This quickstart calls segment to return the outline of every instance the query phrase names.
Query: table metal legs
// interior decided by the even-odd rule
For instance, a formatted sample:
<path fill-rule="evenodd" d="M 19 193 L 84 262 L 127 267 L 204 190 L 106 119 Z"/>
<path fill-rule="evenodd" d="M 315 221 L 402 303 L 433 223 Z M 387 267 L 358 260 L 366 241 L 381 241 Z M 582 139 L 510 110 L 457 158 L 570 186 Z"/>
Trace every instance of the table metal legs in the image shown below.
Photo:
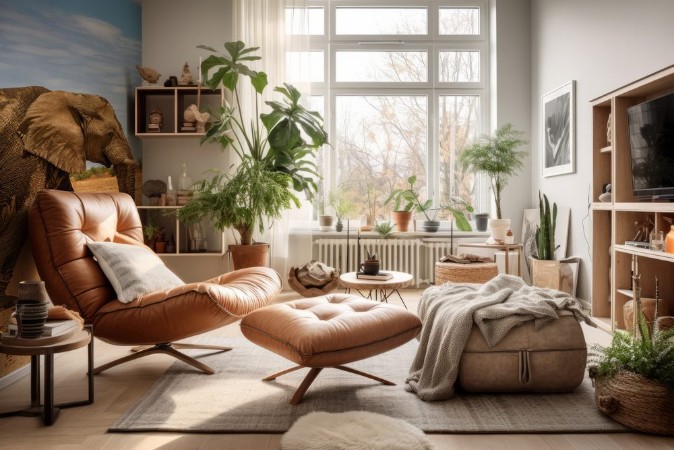
<path fill-rule="evenodd" d="M 372 300 L 385 302 L 388 303 L 388 300 L 394 293 L 397 294 L 400 300 L 406 309 L 408 309 L 401 295 L 397 289 L 393 289 L 387 292 L 387 289 L 373 289 L 369 290 L 368 294 L 366 295 L 358 289 L 354 289 L 363 297 Z M 351 288 L 345 288 L 345 293 L 350 293 Z"/>

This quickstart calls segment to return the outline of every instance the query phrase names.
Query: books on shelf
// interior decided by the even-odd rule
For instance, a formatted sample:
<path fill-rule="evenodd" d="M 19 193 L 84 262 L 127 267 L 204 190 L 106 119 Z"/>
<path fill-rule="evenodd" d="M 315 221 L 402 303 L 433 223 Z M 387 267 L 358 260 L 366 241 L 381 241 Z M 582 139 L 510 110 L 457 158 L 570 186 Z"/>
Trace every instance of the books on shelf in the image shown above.
<path fill-rule="evenodd" d="M 357 272 L 356 277 L 359 279 L 374 280 L 378 280 L 383 281 L 391 279 L 393 276 L 393 274 L 388 272 L 380 271 L 375 275 L 371 275 L 360 272 Z"/>
<path fill-rule="evenodd" d="M 44 325 L 42 335 L 44 337 L 54 336 L 71 332 L 79 328 L 78 322 L 71 319 L 65 320 L 48 320 Z M 8 330 L 9 334 L 14 336 L 18 334 L 18 326 L 14 323 L 8 323 Z"/>

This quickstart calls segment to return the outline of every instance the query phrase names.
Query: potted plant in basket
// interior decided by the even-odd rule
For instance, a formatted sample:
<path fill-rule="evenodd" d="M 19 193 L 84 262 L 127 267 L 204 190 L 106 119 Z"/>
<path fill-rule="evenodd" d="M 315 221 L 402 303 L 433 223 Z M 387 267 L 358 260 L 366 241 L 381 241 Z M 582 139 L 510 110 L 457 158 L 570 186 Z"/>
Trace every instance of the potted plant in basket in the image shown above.
<path fill-rule="evenodd" d="M 505 234 L 510 227 L 510 219 L 503 219 L 502 215 L 501 202 L 503 189 L 507 185 L 509 177 L 517 173 L 523 166 L 523 160 L 527 152 L 516 150 L 528 142 L 521 138 L 523 133 L 514 129 L 510 123 L 494 131 L 493 136 L 485 135 L 476 143 L 463 150 L 460 156 L 460 161 L 465 168 L 477 172 L 485 172 L 489 177 L 496 204 L 496 219 L 491 219 L 489 225 L 492 233 L 489 242 L 505 241 Z"/>
<path fill-rule="evenodd" d="M 674 327 L 666 329 L 664 325 L 667 321 L 671 322 L 672 317 L 656 319 L 653 333 L 651 334 L 643 312 L 638 308 L 638 324 L 639 332 L 634 335 L 615 331 L 610 347 L 595 345 L 590 352 L 589 365 L 589 374 L 595 386 L 595 400 L 599 410 L 613 419 L 630 428 L 644 432 L 670 435 L 674 433 L 674 358 Z"/>
<path fill-rule="evenodd" d="M 472 212 L 473 208 L 470 204 L 461 198 L 455 197 L 450 198 L 451 203 L 443 205 L 437 208 L 433 208 L 433 203 L 431 198 L 422 203 L 419 193 L 413 189 L 416 182 L 417 178 L 414 174 L 407 179 L 409 187 L 402 189 L 394 189 L 385 201 L 385 205 L 392 201 L 394 202 L 393 213 L 404 211 L 408 211 L 411 217 L 412 212 L 418 212 L 423 213 L 425 219 L 421 226 L 423 230 L 432 232 L 437 231 L 439 227 L 439 223 L 436 219 L 437 213 L 442 210 L 447 211 L 452 215 L 458 229 L 462 231 L 471 231 L 471 227 L 465 216 L 464 211 Z M 400 226 L 397 222 L 395 226 Z M 402 231 L 399 227 L 397 231 Z M 396 217 L 394 214 L 394 221 Z"/>
<path fill-rule="evenodd" d="M 328 141 L 319 112 L 306 110 L 299 102 L 300 92 L 289 84 L 273 89 L 282 95 L 284 101 L 265 101 L 271 111 L 258 115 L 262 94 L 267 85 L 267 75 L 263 72 L 255 71 L 246 65 L 250 61 L 260 60 L 255 54 L 257 47 L 246 47 L 242 41 L 224 43 L 226 53 L 222 54 L 207 46 L 198 46 L 215 54 L 208 56 L 201 65 L 202 77 L 209 88 L 215 89 L 221 84 L 231 95 L 231 101 L 218 109 L 218 119 L 208 130 L 202 140 L 218 143 L 223 151 L 230 147 L 241 161 L 232 174 L 217 169 L 211 179 L 199 181 L 196 185 L 196 194 L 178 213 L 179 220 L 192 224 L 207 216 L 219 230 L 232 227 L 238 231 L 241 246 L 230 246 L 235 269 L 243 267 L 237 263 L 237 251 L 252 249 L 254 231 L 263 231 L 266 220 L 278 218 L 285 209 L 300 205 L 294 192 L 304 191 L 310 200 L 318 189 L 315 181 L 318 177 L 312 160 L 317 150 Z M 249 79 L 255 98 L 255 117 L 244 117 L 240 104 L 240 85 L 245 77 Z M 261 261 L 251 265 L 264 265 L 268 259 L 268 245 L 264 244 Z M 208 74 L 212 69 L 214 74 L 209 78 Z"/>

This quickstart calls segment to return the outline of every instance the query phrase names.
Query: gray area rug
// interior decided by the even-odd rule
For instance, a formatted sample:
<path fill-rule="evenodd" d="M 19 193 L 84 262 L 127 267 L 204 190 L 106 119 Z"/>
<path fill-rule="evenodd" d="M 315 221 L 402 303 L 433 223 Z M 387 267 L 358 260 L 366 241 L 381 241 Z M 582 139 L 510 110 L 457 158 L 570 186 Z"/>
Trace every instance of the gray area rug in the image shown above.
<path fill-rule="evenodd" d="M 404 382 L 418 345 L 416 340 L 389 352 L 349 365 L 355 368 L 394 381 L 396 386 L 386 386 L 369 379 L 334 369 L 324 369 L 297 406 L 288 405 L 288 401 L 309 369 L 304 369 L 281 377 L 271 382 L 260 381 L 263 377 L 292 366 L 291 362 L 242 339 L 209 338 L 200 338 L 198 342 L 232 346 L 232 351 L 216 354 L 201 353 L 200 360 L 216 369 L 216 375 L 205 375 L 179 361 L 173 364 L 143 397 L 110 427 L 109 431 L 124 432 L 163 431 L 226 433 L 281 433 L 287 431 L 296 419 L 312 411 L 340 412 L 358 410 L 374 412 L 405 420 L 427 432 L 436 433 L 561 433 L 622 432 L 628 430 L 598 412 L 594 402 L 594 391 L 588 378 L 572 394 L 511 394 L 503 395 L 481 394 L 461 394 L 448 401 L 426 402 L 404 390 Z"/>

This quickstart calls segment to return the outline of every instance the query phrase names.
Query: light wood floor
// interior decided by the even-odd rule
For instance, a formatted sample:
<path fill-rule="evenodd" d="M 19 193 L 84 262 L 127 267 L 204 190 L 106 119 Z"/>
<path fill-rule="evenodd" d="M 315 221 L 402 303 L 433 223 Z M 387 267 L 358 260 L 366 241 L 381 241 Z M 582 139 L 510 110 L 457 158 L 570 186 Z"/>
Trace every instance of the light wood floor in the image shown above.
<path fill-rule="evenodd" d="M 262 450 L 279 448 L 281 435 L 245 434 L 107 433 L 107 428 L 150 387 L 175 360 L 166 356 L 154 355 L 113 368 L 95 377 L 95 401 L 93 405 L 63 410 L 53 427 L 43 427 L 39 418 L 15 417 L 0 419 L 0 449 L 80 449 L 84 450 L 99 449 L 233 449 Z M 430 435 L 438 449 L 518 449 L 674 449 L 674 439 L 637 434 L 493 435 L 437 435 Z M 56 402 L 84 399 L 86 395 L 86 354 L 84 348 L 60 355 L 56 360 Z M 0 410 L 18 409 L 25 406 L 29 395 L 28 376 L 0 391 Z M 128 353 L 129 349 L 95 341 L 95 355 L 96 365 L 115 359 Z M 608 343 L 609 335 L 601 331 L 585 327 L 588 343 Z M 215 336 L 241 336 L 237 323 L 208 333 Z M 402 291 L 407 306 L 415 312 L 420 291 Z M 295 293 L 284 293 L 277 301 L 284 301 L 296 297 Z"/>

